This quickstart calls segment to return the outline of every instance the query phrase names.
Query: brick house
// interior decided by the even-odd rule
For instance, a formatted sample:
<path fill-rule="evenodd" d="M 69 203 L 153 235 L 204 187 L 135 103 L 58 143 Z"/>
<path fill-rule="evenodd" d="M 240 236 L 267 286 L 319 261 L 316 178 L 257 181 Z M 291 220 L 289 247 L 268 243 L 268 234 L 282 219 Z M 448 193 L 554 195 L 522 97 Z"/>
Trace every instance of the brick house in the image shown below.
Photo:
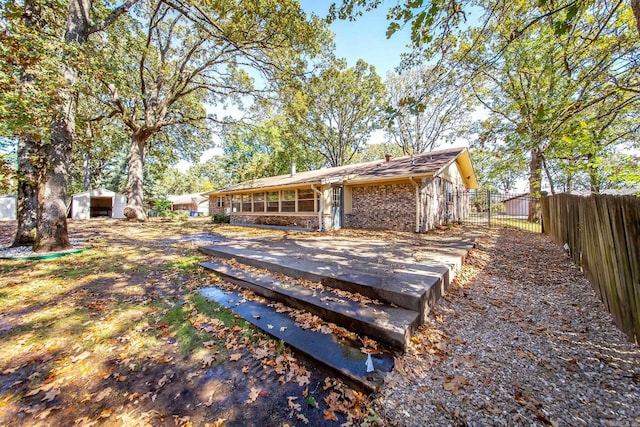
<path fill-rule="evenodd" d="M 297 173 L 294 166 L 290 174 L 247 181 L 203 194 L 209 197 L 209 214 L 229 214 L 231 224 L 254 224 L 294 226 L 322 231 L 343 228 L 374 229 L 423 232 L 463 218 L 468 214 L 468 209 L 461 195 L 478 186 L 468 150 L 464 148 L 453 148 L 391 159 L 390 154 L 383 160 Z"/>

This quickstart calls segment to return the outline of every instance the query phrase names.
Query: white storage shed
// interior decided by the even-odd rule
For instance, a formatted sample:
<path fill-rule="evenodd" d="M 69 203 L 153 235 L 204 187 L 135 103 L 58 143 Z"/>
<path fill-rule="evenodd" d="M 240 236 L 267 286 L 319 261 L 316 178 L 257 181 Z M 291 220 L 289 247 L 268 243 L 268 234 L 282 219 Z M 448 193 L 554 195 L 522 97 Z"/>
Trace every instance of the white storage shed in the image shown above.
<path fill-rule="evenodd" d="M 0 195 L 0 220 L 7 221 L 12 220 L 16 220 L 17 216 L 17 199 L 16 195 Z"/>
<path fill-rule="evenodd" d="M 87 219 L 99 217 L 105 217 L 125 219 L 124 211 L 127 201 L 126 196 L 106 189 L 96 189 L 76 194 L 72 196 L 70 217 L 73 219 Z"/>

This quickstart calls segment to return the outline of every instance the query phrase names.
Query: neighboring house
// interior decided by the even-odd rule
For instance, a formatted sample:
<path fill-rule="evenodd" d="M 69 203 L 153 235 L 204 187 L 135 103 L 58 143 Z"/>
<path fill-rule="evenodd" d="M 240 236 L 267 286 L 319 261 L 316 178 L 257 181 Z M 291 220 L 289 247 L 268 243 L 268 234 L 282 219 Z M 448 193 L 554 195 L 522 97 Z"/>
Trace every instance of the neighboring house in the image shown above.
<path fill-rule="evenodd" d="M 73 219 L 87 219 L 99 217 L 104 217 L 117 218 L 121 219 L 125 218 L 124 211 L 127 200 L 126 196 L 104 189 L 96 189 L 76 194 L 72 196 L 70 210 L 70 217 Z"/>
<path fill-rule="evenodd" d="M 194 194 L 172 195 L 167 196 L 167 200 L 172 201 L 172 210 L 181 210 L 193 212 L 197 212 L 204 215 L 209 215 L 209 199 L 199 193 L 192 193 Z"/>
<path fill-rule="evenodd" d="M 17 220 L 17 199 L 16 195 L 0 195 L 0 220 L 4 221 L 13 220 Z"/>
<path fill-rule="evenodd" d="M 377 229 L 422 232 L 466 217 L 469 209 L 462 194 L 478 186 L 467 148 L 454 148 L 392 159 L 388 154 L 384 160 L 297 173 L 294 166 L 291 174 L 248 181 L 208 193 L 210 214 L 229 213 L 231 224 L 258 224 L 292 226 L 321 230 L 330 230 L 343 228 Z"/>
<path fill-rule="evenodd" d="M 519 216 L 527 216 L 529 213 L 529 206 L 531 198 L 528 193 L 525 194 L 517 195 L 503 200 L 504 208 L 504 212 L 506 215 Z"/>

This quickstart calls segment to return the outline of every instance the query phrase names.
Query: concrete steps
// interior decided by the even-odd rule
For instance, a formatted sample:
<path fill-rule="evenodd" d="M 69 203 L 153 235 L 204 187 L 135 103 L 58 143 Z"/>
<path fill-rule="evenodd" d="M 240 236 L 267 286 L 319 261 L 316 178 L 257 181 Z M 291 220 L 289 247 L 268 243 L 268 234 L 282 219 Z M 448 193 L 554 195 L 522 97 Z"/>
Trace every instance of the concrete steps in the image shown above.
<path fill-rule="evenodd" d="M 320 251 L 306 251 L 304 260 L 294 247 L 286 248 L 262 244 L 262 250 L 252 250 L 250 241 L 240 242 L 228 241 L 198 248 L 201 252 L 217 259 L 200 264 L 229 282 L 251 290 L 267 299 L 309 312 L 358 334 L 377 340 L 382 353 L 373 356 L 375 371 L 367 373 L 365 363 L 367 355 L 361 352 L 361 342 L 349 342 L 332 334 L 326 335 L 299 327 L 291 317 L 257 301 L 246 301 L 239 295 L 232 296 L 216 287 L 201 290 L 204 296 L 230 308 L 246 320 L 286 343 L 301 355 L 315 361 L 353 386 L 369 391 L 375 390 L 382 384 L 385 374 L 393 368 L 393 352 L 405 350 L 416 327 L 423 323 L 431 309 L 447 287 L 455 269 L 452 265 L 461 264 L 466 254 L 465 249 L 452 255 L 434 252 L 434 258 L 441 256 L 445 263 L 423 263 L 416 265 L 404 260 L 385 260 L 385 264 L 358 260 L 355 255 L 324 254 Z M 347 296 L 337 290 L 360 294 L 380 303 L 366 302 Z M 324 287 L 307 286 L 295 283 L 293 278 L 322 283 Z M 241 265 L 264 269 L 271 273 L 262 274 L 252 272 Z M 240 264 L 230 264 L 221 261 L 232 259 Z M 278 273 L 287 277 L 276 277 L 272 273 Z"/>
<path fill-rule="evenodd" d="M 281 302 L 291 307 L 307 311 L 356 333 L 362 334 L 393 347 L 404 351 L 411 335 L 419 323 L 419 313 L 399 307 L 394 307 L 388 304 L 363 304 L 342 296 L 330 290 L 324 290 L 320 292 L 316 289 L 302 286 L 295 286 L 270 276 L 254 274 L 219 262 L 202 262 L 201 266 L 213 271 L 226 280 L 239 286 L 247 288 L 264 297 Z"/>
<path fill-rule="evenodd" d="M 201 295 L 226 307 L 269 334 L 287 343 L 298 355 L 318 364 L 331 374 L 339 377 L 352 387 L 369 392 L 378 391 L 384 382 L 384 376 L 393 369 L 393 353 L 383 349 L 378 354 L 371 354 L 374 372 L 367 372 L 367 355 L 360 351 L 361 344 L 337 337 L 332 334 L 327 334 L 302 328 L 296 324 L 295 320 L 284 313 L 279 313 L 274 309 L 263 303 L 245 300 L 239 293 L 224 291 L 218 288 L 213 287 L 201 289 Z"/>
<path fill-rule="evenodd" d="M 325 262 L 310 260 L 304 260 L 272 251 L 268 253 L 228 244 L 218 244 L 214 246 L 200 247 L 199 250 L 205 254 L 224 259 L 234 259 L 240 263 L 293 277 L 321 283 L 326 286 L 340 289 L 399 306 L 419 313 L 420 323 L 425 320 L 429 312 L 448 285 L 449 269 L 444 266 L 436 266 L 404 269 L 384 276 L 364 273 L 335 262 Z"/>

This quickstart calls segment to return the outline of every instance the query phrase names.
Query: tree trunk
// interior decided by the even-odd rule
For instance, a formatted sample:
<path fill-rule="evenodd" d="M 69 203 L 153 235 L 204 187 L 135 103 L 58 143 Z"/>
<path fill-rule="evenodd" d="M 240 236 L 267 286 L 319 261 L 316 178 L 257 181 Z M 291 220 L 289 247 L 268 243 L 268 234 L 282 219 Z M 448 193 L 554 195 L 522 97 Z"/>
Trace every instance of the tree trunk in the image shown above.
<path fill-rule="evenodd" d="M 631 0 L 630 2 L 633 13 L 635 19 L 639 37 L 640 35 L 640 0 Z"/>
<path fill-rule="evenodd" d="M 84 190 L 87 191 L 91 189 L 91 183 L 90 162 L 90 158 L 88 150 L 83 153 L 83 170 L 84 186 Z"/>
<path fill-rule="evenodd" d="M 38 142 L 32 136 L 25 134 L 21 134 L 18 140 L 18 183 L 17 206 L 17 231 L 12 246 L 32 246 L 36 240 L 37 213 L 38 207 L 37 172 L 34 165 L 37 161 L 38 151 Z"/>
<path fill-rule="evenodd" d="M 36 240 L 38 197 L 37 183 L 38 173 L 36 165 L 41 164 L 38 160 L 38 150 L 40 142 L 27 133 L 18 134 L 18 160 L 17 171 L 18 181 L 17 204 L 17 231 L 12 246 L 32 246 Z M 41 10 L 38 3 L 32 0 L 24 0 L 23 19 L 25 26 L 30 27 L 40 28 Z M 21 77 L 22 84 L 25 88 L 37 77 L 25 70 Z"/>
<path fill-rule="evenodd" d="M 60 109 L 57 113 L 59 117 L 51 123 L 51 142 L 42 147 L 43 156 L 47 161 L 47 165 L 40 175 L 38 194 L 39 194 L 38 230 L 34 250 L 42 252 L 66 249 L 71 246 L 69 241 L 66 217 L 66 190 L 68 179 L 67 165 L 69 164 L 75 131 L 75 122 L 77 111 L 77 95 L 74 91 L 74 86 L 78 78 L 78 71 L 74 68 L 72 58 L 65 56 L 62 60 L 62 73 L 66 83 L 58 91 L 61 102 Z M 81 44 L 86 41 L 89 25 L 84 16 L 84 11 L 90 10 L 91 4 L 86 0 L 70 0 L 65 35 L 65 43 L 70 44 L 77 43 Z"/>
<path fill-rule="evenodd" d="M 540 204 L 539 199 L 541 194 L 542 172 L 542 161 L 543 159 L 539 149 L 535 148 L 531 150 L 531 157 L 529 165 L 529 196 L 532 198 L 529 204 L 528 222 L 538 222 L 540 218 Z"/>
<path fill-rule="evenodd" d="M 53 122 L 51 126 L 52 130 L 50 143 L 42 146 L 43 157 L 47 159 L 47 163 L 40 175 L 38 186 L 38 230 L 34 250 L 38 252 L 56 251 L 71 248 L 67 226 L 66 191 L 68 176 L 68 168 L 73 138 L 73 131 L 75 124 L 75 111 L 76 103 L 75 96 L 68 92 L 69 98 L 65 100 L 67 116 Z"/>
<path fill-rule="evenodd" d="M 128 164 L 129 168 L 127 188 L 128 202 L 124 212 L 125 216 L 130 220 L 145 221 L 147 217 L 143 207 L 143 173 L 145 149 L 146 141 L 147 137 L 136 132 L 132 135 L 130 149 L 128 157 Z"/>

